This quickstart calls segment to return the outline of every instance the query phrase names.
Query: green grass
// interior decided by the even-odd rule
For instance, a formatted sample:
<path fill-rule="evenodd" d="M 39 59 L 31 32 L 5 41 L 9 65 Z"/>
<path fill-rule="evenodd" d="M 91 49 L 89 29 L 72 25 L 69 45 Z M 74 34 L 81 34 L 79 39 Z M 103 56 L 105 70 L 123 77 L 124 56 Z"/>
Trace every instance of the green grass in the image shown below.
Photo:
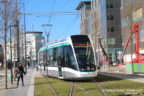
<path fill-rule="evenodd" d="M 45 79 L 46 78 L 43 77 L 39 78 L 35 78 L 35 92 L 34 90 L 35 96 L 54 96 L 54 95 L 51 90 L 49 86 L 48 85 L 48 84 Z"/>
<path fill-rule="evenodd" d="M 75 85 L 73 92 L 73 96 L 90 96 L 81 90 L 76 86 Z"/>
<path fill-rule="evenodd" d="M 69 82 L 63 81 L 65 80 L 61 80 L 54 78 L 48 78 L 49 82 L 51 82 L 52 85 L 56 91 L 59 95 L 60 96 L 68 96 L 69 94 L 70 89 L 71 87 L 71 83 Z"/>
<path fill-rule="evenodd" d="M 89 92 L 96 96 L 102 96 L 99 90 L 97 89 L 96 84 L 91 81 L 84 81 L 86 82 L 82 81 L 84 82 L 78 82 L 77 85 L 79 86 L 88 92 Z"/>
<path fill-rule="evenodd" d="M 133 96 L 144 96 L 144 83 L 134 82 L 135 81 L 126 80 L 110 77 L 99 75 L 96 79 L 98 83 L 103 89 L 107 96 L 123 96 L 127 93 L 143 93 L 143 95 L 130 95 Z M 77 87 L 79 86 L 88 92 L 94 95 L 95 96 L 102 96 L 99 90 L 97 89 L 96 84 L 90 81 L 77 81 L 73 91 L 73 96 L 88 96 L 90 95 L 84 92 L 80 89 Z M 68 96 L 71 86 L 71 82 L 69 81 L 60 80 L 55 78 L 48 78 L 48 79 L 51 83 L 54 88 L 59 95 L 60 96 Z M 36 78 L 35 81 L 35 96 L 54 96 L 54 95 L 48 85 L 44 77 L 40 78 Z"/>
<path fill-rule="evenodd" d="M 144 83 L 137 82 L 128 80 L 120 79 L 111 77 L 103 76 L 101 76 L 101 75 L 96 78 L 96 79 L 101 87 L 104 89 L 105 93 L 109 96 L 118 96 L 124 94 L 122 95 L 127 94 L 129 93 L 134 95 L 131 96 L 137 96 L 134 94 L 139 93 L 143 94 L 143 95 L 139 95 L 139 96 L 143 96 L 144 95 L 144 87 Z"/>

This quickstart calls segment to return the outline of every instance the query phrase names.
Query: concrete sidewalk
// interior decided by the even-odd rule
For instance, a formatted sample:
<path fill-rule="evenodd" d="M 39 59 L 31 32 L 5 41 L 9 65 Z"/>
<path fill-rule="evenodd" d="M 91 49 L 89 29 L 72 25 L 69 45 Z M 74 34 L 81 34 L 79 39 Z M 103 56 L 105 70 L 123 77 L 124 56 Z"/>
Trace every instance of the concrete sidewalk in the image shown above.
<path fill-rule="evenodd" d="M 144 83 L 144 75 L 139 76 L 137 75 L 130 75 L 122 74 L 112 73 L 102 72 L 98 72 L 98 74 L 107 76 L 119 78 L 124 79 L 130 80 L 138 82 L 140 82 Z"/>
<path fill-rule="evenodd" d="M 6 92 L 5 96 L 34 96 L 34 75 L 28 74 L 27 75 L 24 79 L 24 86 L 22 86 L 21 80 L 19 83 L 19 87 L 14 89 L 10 89 Z M 14 86 L 16 86 L 16 83 L 18 82 L 14 82 Z"/>
<path fill-rule="evenodd" d="M 12 87 L 11 88 L 11 89 L 6 90 L 6 92 L 4 96 L 34 96 L 34 78 L 36 75 L 40 75 L 39 74 L 38 70 L 37 72 L 36 69 L 29 69 L 26 76 L 24 76 L 24 86 L 22 86 L 21 78 L 19 82 L 19 87 L 17 87 L 17 81 L 15 81 Z"/>

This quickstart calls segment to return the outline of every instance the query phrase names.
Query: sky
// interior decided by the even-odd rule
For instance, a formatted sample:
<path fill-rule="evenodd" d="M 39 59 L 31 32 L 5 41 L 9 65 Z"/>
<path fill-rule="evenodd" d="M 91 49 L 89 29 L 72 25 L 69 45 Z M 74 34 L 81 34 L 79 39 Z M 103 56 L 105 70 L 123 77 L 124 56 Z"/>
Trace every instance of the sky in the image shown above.
<path fill-rule="evenodd" d="M 49 41 L 52 41 L 64 38 L 70 35 L 79 34 L 80 34 L 80 15 L 51 15 L 52 16 L 50 19 L 50 15 L 43 16 L 44 15 L 26 15 L 26 31 L 40 31 L 44 32 L 43 35 L 44 36 L 45 36 L 44 27 L 43 29 L 42 24 L 52 24 L 53 26 L 51 27 Z M 76 10 L 75 10 L 81 0 L 23 0 L 23 1 L 25 4 L 25 12 L 52 12 L 50 11 L 57 12 L 80 12 Z M 45 28 L 48 32 L 49 28 L 49 27 L 45 27 Z"/>

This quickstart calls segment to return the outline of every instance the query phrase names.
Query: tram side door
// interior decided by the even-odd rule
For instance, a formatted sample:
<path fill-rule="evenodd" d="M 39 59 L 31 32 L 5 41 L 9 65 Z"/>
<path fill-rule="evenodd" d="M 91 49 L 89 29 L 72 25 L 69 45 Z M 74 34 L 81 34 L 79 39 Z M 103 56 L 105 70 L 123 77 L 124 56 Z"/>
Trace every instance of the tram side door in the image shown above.
<path fill-rule="evenodd" d="M 58 47 L 57 52 L 57 60 L 58 64 L 57 62 L 58 66 L 59 77 L 62 77 L 62 70 L 63 58 L 63 47 Z"/>

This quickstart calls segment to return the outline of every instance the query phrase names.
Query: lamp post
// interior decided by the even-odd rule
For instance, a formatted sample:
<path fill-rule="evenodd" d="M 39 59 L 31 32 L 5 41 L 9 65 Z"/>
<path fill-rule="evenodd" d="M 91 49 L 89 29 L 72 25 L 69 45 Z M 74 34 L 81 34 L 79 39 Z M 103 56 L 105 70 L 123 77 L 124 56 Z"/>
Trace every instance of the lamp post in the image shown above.
<path fill-rule="evenodd" d="M 12 55 L 12 46 L 11 42 L 12 44 L 11 35 L 11 27 L 17 27 L 17 25 L 11 25 L 7 27 L 10 27 L 10 48 L 11 60 L 11 68 L 10 66 L 11 70 L 11 84 L 13 84 L 13 73 L 12 66 L 13 68 Z M 14 67 L 14 69 L 15 69 L 15 68 Z"/>
<path fill-rule="evenodd" d="M 26 50 L 26 21 L 25 8 L 25 3 L 17 3 L 19 4 L 23 4 L 24 10 L 23 8 L 24 14 L 23 13 L 24 17 L 24 26 L 23 24 L 24 28 L 25 34 L 24 32 L 25 36 L 24 34 L 25 42 L 25 50 L 24 48 L 25 52 L 25 59 L 24 64 L 25 62 L 24 66 L 25 64 L 25 71 L 27 74 L 27 62 L 26 53 L 27 55 Z"/>

